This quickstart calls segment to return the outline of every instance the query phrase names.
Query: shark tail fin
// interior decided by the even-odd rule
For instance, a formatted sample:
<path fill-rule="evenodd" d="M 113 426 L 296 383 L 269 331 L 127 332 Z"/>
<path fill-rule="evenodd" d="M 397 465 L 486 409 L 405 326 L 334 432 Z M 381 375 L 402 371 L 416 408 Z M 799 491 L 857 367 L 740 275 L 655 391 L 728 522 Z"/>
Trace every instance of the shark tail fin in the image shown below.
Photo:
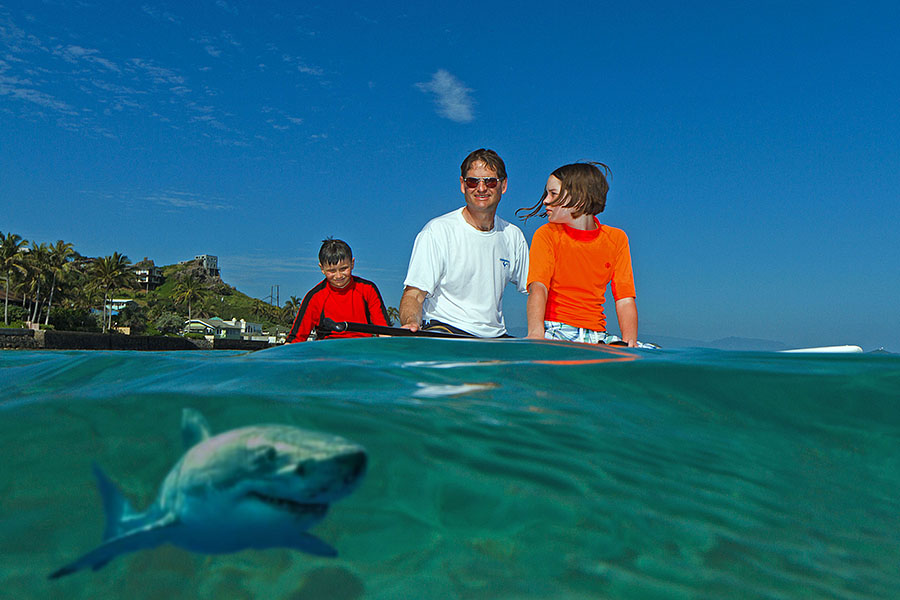
<path fill-rule="evenodd" d="M 93 471 L 102 500 L 106 522 L 103 541 L 119 536 L 122 532 L 122 524 L 123 520 L 136 514 L 131 504 L 124 496 L 116 485 L 101 469 L 98 464 L 93 463 Z"/>
<path fill-rule="evenodd" d="M 210 437 L 210 428 L 208 423 L 204 416 L 197 410 L 189 408 L 184 408 L 182 412 L 182 439 L 185 450 L 187 450 Z"/>

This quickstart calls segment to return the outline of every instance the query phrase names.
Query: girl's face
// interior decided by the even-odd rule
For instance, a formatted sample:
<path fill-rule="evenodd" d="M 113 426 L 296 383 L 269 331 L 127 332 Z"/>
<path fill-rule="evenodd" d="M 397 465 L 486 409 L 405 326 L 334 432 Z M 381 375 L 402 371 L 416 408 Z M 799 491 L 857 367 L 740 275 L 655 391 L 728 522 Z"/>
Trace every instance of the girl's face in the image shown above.
<path fill-rule="evenodd" d="M 560 199 L 561 181 L 551 174 L 547 181 L 545 188 L 546 195 L 543 201 L 549 222 L 572 225 L 574 221 L 572 215 L 573 209 L 555 205 Z"/>

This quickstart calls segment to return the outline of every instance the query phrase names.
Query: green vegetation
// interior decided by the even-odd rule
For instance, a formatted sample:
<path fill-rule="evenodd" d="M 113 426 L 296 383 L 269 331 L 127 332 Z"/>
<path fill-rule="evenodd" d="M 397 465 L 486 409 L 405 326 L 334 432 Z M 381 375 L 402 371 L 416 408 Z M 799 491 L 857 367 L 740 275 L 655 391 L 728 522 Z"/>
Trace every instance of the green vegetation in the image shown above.
<path fill-rule="evenodd" d="M 289 328 L 301 300 L 293 296 L 282 308 L 243 294 L 208 272 L 196 261 L 162 267 L 163 283 L 155 289 L 142 288 L 135 273 L 135 268 L 152 266 L 152 262 L 132 264 L 128 257 L 115 252 L 105 257 L 91 258 L 80 255 L 72 245 L 61 240 L 52 245 L 25 241 L 18 234 L 0 232 L 0 288 L 4 293 L 2 327 L 20 327 L 29 322 L 60 330 L 83 331 L 108 331 L 116 327 L 130 327 L 132 332 L 153 335 L 181 334 L 185 320 L 192 318 L 219 317 L 223 319 L 237 318 L 260 323 L 271 333 Z M 108 308 L 112 298 L 130 298 L 135 302 L 114 314 Z"/>

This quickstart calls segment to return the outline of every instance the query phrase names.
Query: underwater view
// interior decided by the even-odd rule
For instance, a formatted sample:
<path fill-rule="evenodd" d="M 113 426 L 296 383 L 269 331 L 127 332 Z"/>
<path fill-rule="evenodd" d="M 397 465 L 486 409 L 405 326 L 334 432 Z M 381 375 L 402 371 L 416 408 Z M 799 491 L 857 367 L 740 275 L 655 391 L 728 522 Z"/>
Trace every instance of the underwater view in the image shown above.
<path fill-rule="evenodd" d="M 895 598 L 900 584 L 900 357 L 889 354 L 821 355 L 684 350 L 638 350 L 551 342 L 380 337 L 295 344 L 254 352 L 0 351 L 0 442 L 5 465 L 0 473 L 0 590 L 9 598 L 270 598 L 274 599 L 503 598 L 641 599 L 652 598 Z M 285 456 L 308 441 L 325 465 L 290 462 L 291 491 L 315 479 L 309 502 L 282 499 L 268 475 L 264 487 L 253 487 L 261 459 L 218 455 L 232 444 L 249 447 L 263 439 Z M 176 542 L 191 518 L 202 524 L 206 549 L 186 550 Z M 133 525 L 141 525 L 142 543 L 114 540 L 82 563 L 76 562 Z M 254 432 L 237 443 L 234 430 Z M 166 479 L 180 468 L 183 480 Z"/>

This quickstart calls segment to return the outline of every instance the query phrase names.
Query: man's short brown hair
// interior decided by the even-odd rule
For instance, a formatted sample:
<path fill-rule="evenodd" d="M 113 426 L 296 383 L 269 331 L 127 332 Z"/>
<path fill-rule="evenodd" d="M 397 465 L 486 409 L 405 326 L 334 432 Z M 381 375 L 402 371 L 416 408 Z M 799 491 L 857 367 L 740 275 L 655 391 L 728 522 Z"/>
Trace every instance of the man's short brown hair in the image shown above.
<path fill-rule="evenodd" d="M 487 167 L 496 172 L 498 179 L 505 180 L 507 176 L 504 162 L 496 152 L 489 149 L 481 148 L 470 153 L 461 164 L 461 176 L 465 178 L 473 163 L 478 162 L 484 163 Z"/>

